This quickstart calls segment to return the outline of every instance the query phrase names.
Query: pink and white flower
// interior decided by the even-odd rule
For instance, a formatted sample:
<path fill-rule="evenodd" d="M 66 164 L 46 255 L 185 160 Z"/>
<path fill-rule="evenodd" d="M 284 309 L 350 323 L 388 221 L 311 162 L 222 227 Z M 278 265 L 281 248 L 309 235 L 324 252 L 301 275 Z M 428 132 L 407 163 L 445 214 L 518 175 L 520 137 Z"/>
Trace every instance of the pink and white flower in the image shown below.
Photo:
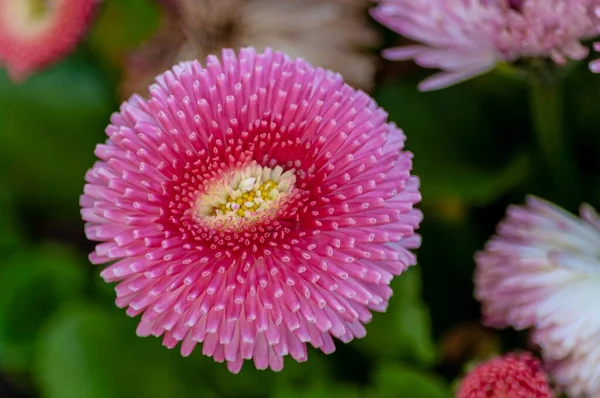
<path fill-rule="evenodd" d="M 12 80 L 19 82 L 24 80 L 32 74 L 52 64 L 73 50 L 88 28 L 97 0 L 0 0 L 0 66 L 6 68 Z"/>
<path fill-rule="evenodd" d="M 487 244 L 484 251 L 476 254 L 475 295 L 481 303 L 485 323 L 490 326 L 503 328 L 510 326 L 518 330 L 532 328 L 532 340 L 540 347 L 545 366 L 556 383 L 572 397 L 600 397 L 600 277 L 600 219 L 595 211 L 588 205 L 581 206 L 581 219 L 556 206 L 537 198 L 529 197 L 525 206 L 516 206 L 508 208 L 506 219 L 499 224 L 496 235 Z"/>
<path fill-rule="evenodd" d="M 237 53 L 224 49 L 221 60 L 209 55 L 204 67 L 197 61 L 181 63 L 158 77 L 148 101 L 135 95 L 112 116 L 106 144 L 98 145 L 95 152 L 100 159 L 88 173 L 81 203 L 87 238 L 100 242 L 89 258 L 96 264 L 114 262 L 100 273 L 107 282 L 117 282 L 117 306 L 126 308 L 130 316 L 142 315 L 137 334 L 163 336 L 163 344 L 171 349 L 181 342 L 181 353 L 188 356 L 199 342 L 203 352 L 238 373 L 245 359 L 253 359 L 257 368 L 281 370 L 286 354 L 301 362 L 307 359 L 306 342 L 328 354 L 335 349 L 332 336 L 346 342 L 366 335 L 363 324 L 371 320 L 371 311 L 384 311 L 392 292 L 389 283 L 416 261 L 410 250 L 419 247 L 420 237 L 415 234 L 423 215 L 413 207 L 420 199 L 418 178 L 410 175 L 412 154 L 403 150 L 405 137 L 369 96 L 346 85 L 339 75 L 268 49 L 261 54 L 250 48 Z"/>
<path fill-rule="evenodd" d="M 501 62 L 513 62 L 521 58 L 549 58 L 558 64 L 564 64 L 569 60 L 583 60 L 589 51 L 580 41 L 598 36 L 600 32 L 600 19 L 595 11 L 600 5 L 600 0 L 378 0 L 379 4 L 372 12 L 373 17 L 384 25 L 409 39 L 414 40 L 417 44 L 385 50 L 383 55 L 390 60 L 413 60 L 422 67 L 441 69 L 441 72 L 422 82 L 419 89 L 426 91 L 443 88 L 488 72 Z"/>

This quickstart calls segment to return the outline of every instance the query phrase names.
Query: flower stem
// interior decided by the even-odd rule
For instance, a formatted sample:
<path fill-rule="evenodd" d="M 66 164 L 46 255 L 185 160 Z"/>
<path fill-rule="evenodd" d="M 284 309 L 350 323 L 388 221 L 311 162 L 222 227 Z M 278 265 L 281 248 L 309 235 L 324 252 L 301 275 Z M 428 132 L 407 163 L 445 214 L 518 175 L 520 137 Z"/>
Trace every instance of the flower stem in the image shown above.
<path fill-rule="evenodd" d="M 540 151 L 544 159 L 545 165 L 550 171 L 554 183 L 560 191 L 574 193 L 569 191 L 577 177 L 569 146 L 564 136 L 562 90 L 561 78 L 550 79 L 537 78 L 530 81 L 530 106 L 533 125 Z"/>

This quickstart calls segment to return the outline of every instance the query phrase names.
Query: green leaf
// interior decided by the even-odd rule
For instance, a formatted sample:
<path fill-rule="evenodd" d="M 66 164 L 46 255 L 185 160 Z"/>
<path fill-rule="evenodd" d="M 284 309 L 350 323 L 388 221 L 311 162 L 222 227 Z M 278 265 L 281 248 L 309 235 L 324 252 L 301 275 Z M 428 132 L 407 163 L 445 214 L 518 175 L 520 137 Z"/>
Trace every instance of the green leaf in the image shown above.
<path fill-rule="evenodd" d="M 309 358 L 307 362 L 299 363 L 288 356 L 285 359 L 284 369 L 280 372 L 273 372 L 269 370 L 257 370 L 252 361 L 246 361 L 240 373 L 236 375 L 230 373 L 223 364 L 212 364 L 207 371 L 216 389 L 222 396 L 231 397 L 266 397 L 270 391 L 297 391 L 308 386 L 317 386 L 328 382 L 331 377 L 331 373 L 327 366 L 328 361 L 322 352 L 309 348 Z"/>
<path fill-rule="evenodd" d="M 5 191 L 0 191 L 0 220 L 2 220 L 0 223 L 0 250 L 5 257 L 13 253 L 23 243 L 24 239 L 23 232 L 15 214 L 15 206 L 13 202 L 12 194 L 4 190 Z"/>
<path fill-rule="evenodd" d="M 124 319 L 125 315 L 120 311 L 107 311 L 91 304 L 79 303 L 67 306 L 48 323 L 45 329 L 44 337 L 40 339 L 35 371 L 35 379 L 45 398 L 126 398 L 135 397 L 154 398 L 194 396 L 211 397 L 216 396 L 210 389 L 210 382 L 201 367 L 189 368 L 183 373 L 180 369 L 193 364 L 180 357 L 179 353 L 162 347 L 159 340 L 154 338 L 143 339 L 135 336 L 133 325 L 136 321 Z M 194 384 L 188 384 L 188 375 L 194 371 Z"/>
<path fill-rule="evenodd" d="M 114 379 L 112 371 L 122 367 L 123 356 L 114 356 L 116 350 L 114 337 L 116 324 L 108 315 L 91 307 L 80 306 L 71 308 L 59 314 L 47 325 L 38 354 L 38 360 L 36 364 L 37 378 L 43 396 L 50 398 L 94 398 L 118 396 L 119 391 L 119 382 Z M 114 369 L 108 366 L 113 361 Z M 141 382 L 141 380 L 134 380 L 131 382 Z"/>
<path fill-rule="evenodd" d="M 272 386 L 287 387 L 293 387 L 296 389 L 312 385 L 318 385 L 326 383 L 333 378 L 331 367 L 333 360 L 332 356 L 328 356 L 324 354 L 319 350 L 313 348 L 308 344 L 308 361 L 300 363 L 288 356 L 285 360 L 285 365 L 283 371 L 272 375 L 276 376 L 269 381 Z"/>
<path fill-rule="evenodd" d="M 421 170 L 422 179 L 421 192 L 425 203 L 447 202 L 453 200 L 478 206 L 487 205 L 500 196 L 506 193 L 529 177 L 530 167 L 529 156 L 522 154 L 515 157 L 502 169 L 494 171 L 482 171 L 470 166 L 458 164 L 454 166 L 451 176 L 440 170 Z"/>
<path fill-rule="evenodd" d="M 452 394 L 448 385 L 436 377 L 432 375 L 404 367 L 398 364 L 385 362 L 380 364 L 373 377 L 374 392 L 373 396 L 379 398 L 451 398 Z"/>
<path fill-rule="evenodd" d="M 109 116 L 113 107 L 109 89 L 99 72 L 84 60 L 74 58 L 33 77 L 22 85 L 13 85 L 0 70 L 0 176 L 8 187 L 18 194 L 22 201 L 44 211 L 59 209 L 69 212 L 69 217 L 78 218 L 77 199 L 82 190 L 84 173 L 94 162 L 93 151 L 96 143 L 106 140 L 103 131 L 109 121 Z"/>
<path fill-rule="evenodd" d="M 269 396 L 273 398 L 355 398 L 364 397 L 359 388 L 355 386 L 337 383 L 331 381 L 295 388 L 290 387 L 286 388 L 277 389 Z"/>
<path fill-rule="evenodd" d="M 206 369 L 215 388 L 221 397 L 237 397 L 241 396 L 248 397 L 263 397 L 268 393 L 270 385 L 283 373 L 275 373 L 268 370 L 257 370 L 252 361 L 246 361 L 240 373 L 236 375 L 229 372 L 225 364 L 213 363 Z M 198 346 L 196 350 L 201 351 L 201 346 Z"/>
<path fill-rule="evenodd" d="M 84 276 L 83 267 L 77 258 L 67 248 L 56 246 L 42 246 L 21 252 L 10 258 L 0 267 L 0 365 L 5 369 L 13 371 L 25 370 L 30 364 L 36 340 L 39 335 L 41 326 L 61 304 L 80 295 L 84 286 Z"/>
<path fill-rule="evenodd" d="M 436 360 L 436 348 L 431 336 L 431 325 L 428 308 L 420 299 L 420 271 L 417 267 L 413 267 L 391 282 L 394 293 L 386 313 L 382 314 L 375 314 L 372 322 L 367 325 L 367 336 L 363 339 L 354 342 L 355 347 L 368 356 L 374 358 L 401 359 L 418 363 L 425 366 L 430 365 Z"/>

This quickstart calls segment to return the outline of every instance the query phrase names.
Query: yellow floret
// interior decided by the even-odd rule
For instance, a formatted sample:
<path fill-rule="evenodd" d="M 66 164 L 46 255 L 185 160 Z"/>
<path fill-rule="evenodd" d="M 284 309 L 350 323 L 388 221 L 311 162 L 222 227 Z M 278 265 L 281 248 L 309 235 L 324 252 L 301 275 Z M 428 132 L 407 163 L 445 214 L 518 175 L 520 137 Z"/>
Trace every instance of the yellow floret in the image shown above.
<path fill-rule="evenodd" d="M 268 180 L 261 183 L 255 190 L 243 193 L 242 195 L 235 199 L 229 196 L 225 199 L 226 203 L 221 204 L 215 207 L 212 212 L 212 215 L 218 215 L 216 211 L 220 211 L 222 215 L 234 214 L 240 217 L 246 217 L 246 212 L 256 212 L 261 206 L 261 204 L 255 202 L 255 198 L 261 198 L 264 202 L 268 202 L 270 199 L 269 193 L 277 186 L 272 180 Z M 227 205 L 234 204 L 240 205 L 237 210 L 233 210 Z M 244 204 L 248 202 L 253 202 L 253 205 L 249 207 Z"/>

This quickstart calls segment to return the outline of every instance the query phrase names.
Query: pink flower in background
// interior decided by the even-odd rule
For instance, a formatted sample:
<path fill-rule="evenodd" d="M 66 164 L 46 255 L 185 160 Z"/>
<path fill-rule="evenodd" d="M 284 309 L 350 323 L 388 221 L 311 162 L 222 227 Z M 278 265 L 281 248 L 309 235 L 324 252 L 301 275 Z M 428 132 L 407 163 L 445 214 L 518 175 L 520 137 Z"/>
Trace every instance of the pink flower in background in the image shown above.
<path fill-rule="evenodd" d="M 23 81 L 31 75 L 55 62 L 73 50 L 78 42 L 87 30 L 97 0 L 0 0 L 0 67 L 6 68 L 12 80 L 17 81 Z"/>
<path fill-rule="evenodd" d="M 238 373 L 245 359 L 253 359 L 257 368 L 281 370 L 285 354 L 301 362 L 307 359 L 306 342 L 328 354 L 335 349 L 332 336 L 346 342 L 365 336 L 363 324 L 371 320 L 371 311 L 384 311 L 392 292 L 388 283 L 416 261 L 410 250 L 418 247 L 421 239 L 415 233 L 423 215 L 413 207 L 420 199 L 418 178 L 410 176 L 412 154 L 403 150 L 405 136 L 369 96 L 346 85 L 338 74 L 314 67 L 302 60 L 293 60 L 279 52 L 242 49 L 237 56 L 232 50 L 223 50 L 222 59 L 209 55 L 204 68 L 198 61 L 182 63 L 158 77 L 148 101 L 136 95 L 124 103 L 107 128 L 108 141 L 94 151 L 100 159 L 88 173 L 81 203 L 87 238 L 101 242 L 89 258 L 96 264 L 116 261 L 100 274 L 108 282 L 121 282 L 116 286 L 117 302 L 131 316 L 142 315 L 137 334 L 163 336 L 163 344 L 171 348 L 181 341 L 181 353 L 188 356 L 199 342 L 203 352 Z"/>
<path fill-rule="evenodd" d="M 413 60 L 422 67 L 441 69 L 441 72 L 422 82 L 419 89 L 426 91 L 443 88 L 488 72 L 501 62 L 512 62 L 521 58 L 544 57 L 550 58 L 558 64 L 563 64 L 570 60 L 583 60 L 589 51 L 580 41 L 597 36 L 600 32 L 600 19 L 594 10 L 600 5 L 600 0 L 377 0 L 379 4 L 372 12 L 373 17 L 384 25 L 409 39 L 414 40 L 417 44 L 385 50 L 383 55 L 390 60 Z"/>
<path fill-rule="evenodd" d="M 462 380 L 456 398 L 462 398 L 553 398 L 553 395 L 546 377 L 541 368 L 539 361 L 528 353 L 518 354 L 509 354 L 502 357 L 495 358 L 476 367 Z"/>
<path fill-rule="evenodd" d="M 506 218 L 498 227 L 497 234 L 487 244 L 485 250 L 476 254 L 475 295 L 481 301 L 484 321 L 487 325 L 500 328 L 511 326 L 518 330 L 532 328 L 532 339 L 541 349 L 545 366 L 556 383 L 572 397 L 600 397 L 600 268 L 600 220 L 594 210 L 585 204 L 581 209 L 581 219 L 552 204 L 529 196 L 524 207 L 509 207 Z"/>

